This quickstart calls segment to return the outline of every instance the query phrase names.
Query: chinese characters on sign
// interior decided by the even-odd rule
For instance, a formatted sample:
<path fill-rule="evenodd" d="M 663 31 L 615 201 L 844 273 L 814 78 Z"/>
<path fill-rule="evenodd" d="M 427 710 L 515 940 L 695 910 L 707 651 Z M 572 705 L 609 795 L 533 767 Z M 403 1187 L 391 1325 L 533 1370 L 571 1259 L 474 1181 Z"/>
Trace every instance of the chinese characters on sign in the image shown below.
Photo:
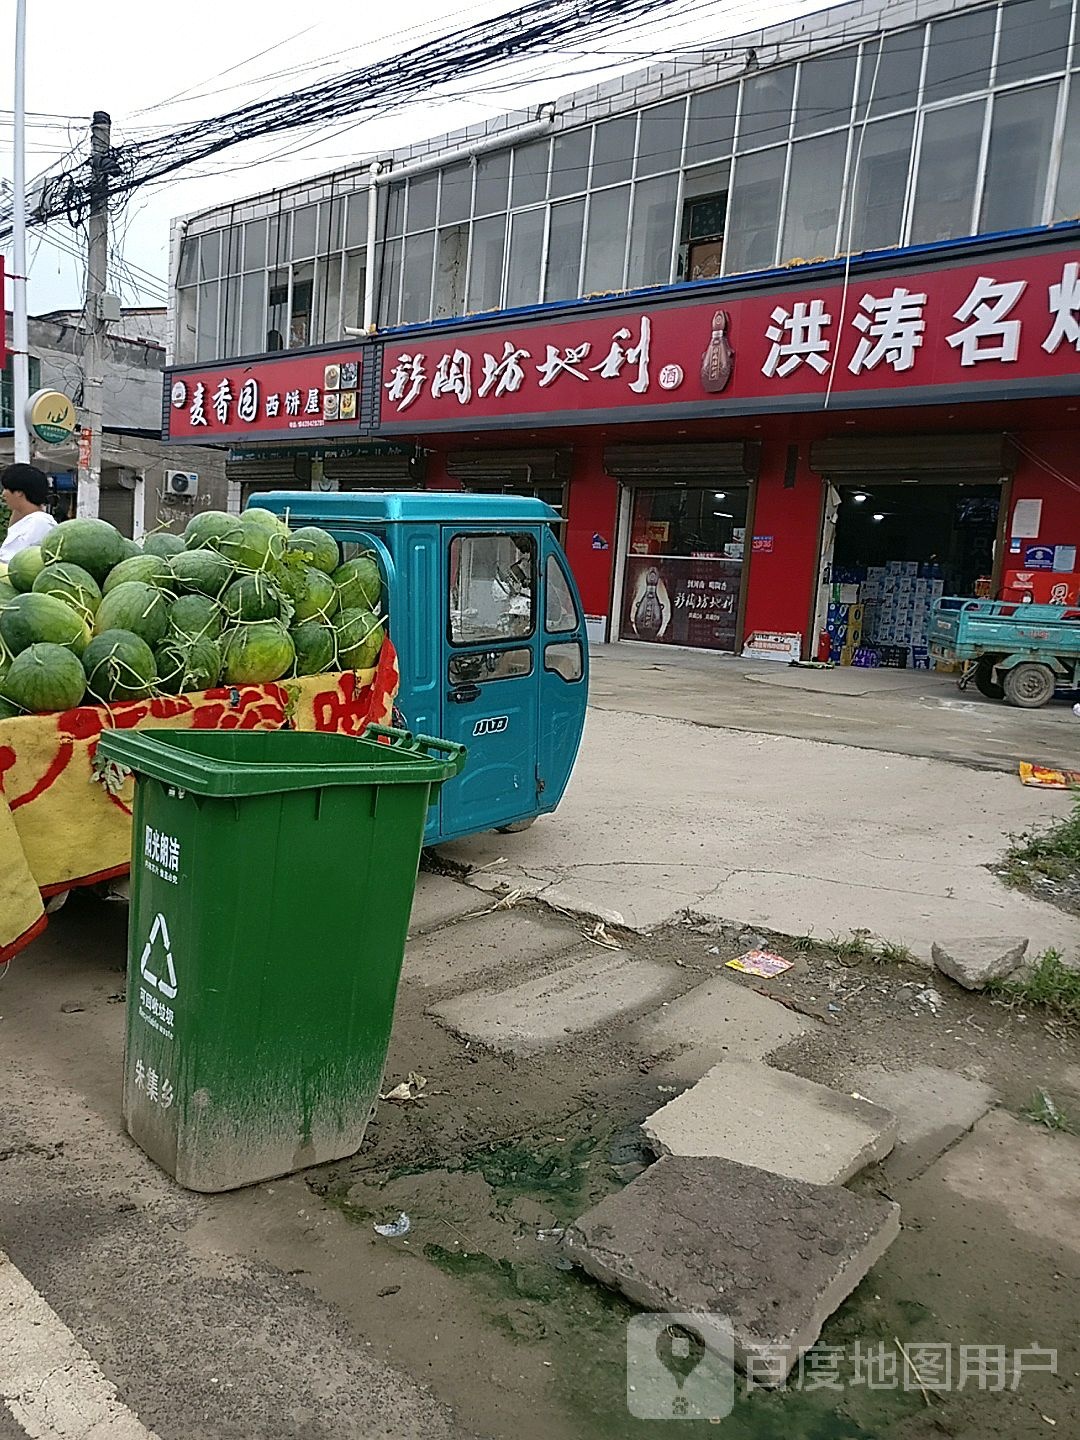
<path fill-rule="evenodd" d="M 168 433 L 171 440 L 196 436 L 201 439 L 285 431 L 320 429 L 342 422 L 357 422 L 360 360 L 326 362 L 324 355 L 270 360 L 254 365 L 173 376 L 168 393 Z"/>
<path fill-rule="evenodd" d="M 180 845 L 178 840 L 148 826 L 145 828 L 144 847 L 144 867 L 160 878 L 174 884 L 178 883 L 180 863 Z"/>
<path fill-rule="evenodd" d="M 741 561 L 727 558 L 633 555 L 626 560 L 626 606 L 621 628 L 622 638 L 661 643 L 717 649 L 734 649 L 737 611 L 741 584 Z"/>
<path fill-rule="evenodd" d="M 133 1071 L 133 1081 L 135 1089 L 146 1096 L 149 1101 L 165 1110 L 170 1110 L 175 1101 L 175 1090 L 170 1078 L 159 1074 L 156 1068 L 147 1065 L 142 1058 L 136 1058 Z"/>

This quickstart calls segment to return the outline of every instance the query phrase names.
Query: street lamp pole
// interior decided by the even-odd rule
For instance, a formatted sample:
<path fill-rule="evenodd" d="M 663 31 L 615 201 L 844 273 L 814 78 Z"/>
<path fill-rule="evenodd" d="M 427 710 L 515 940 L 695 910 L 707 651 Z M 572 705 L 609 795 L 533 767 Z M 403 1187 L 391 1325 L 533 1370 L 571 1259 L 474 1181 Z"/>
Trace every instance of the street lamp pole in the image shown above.
<path fill-rule="evenodd" d="M 30 438 L 26 413 L 29 393 L 26 234 L 25 105 L 26 0 L 16 0 L 15 70 L 14 74 L 13 245 L 13 399 L 14 455 L 16 462 L 30 462 Z"/>

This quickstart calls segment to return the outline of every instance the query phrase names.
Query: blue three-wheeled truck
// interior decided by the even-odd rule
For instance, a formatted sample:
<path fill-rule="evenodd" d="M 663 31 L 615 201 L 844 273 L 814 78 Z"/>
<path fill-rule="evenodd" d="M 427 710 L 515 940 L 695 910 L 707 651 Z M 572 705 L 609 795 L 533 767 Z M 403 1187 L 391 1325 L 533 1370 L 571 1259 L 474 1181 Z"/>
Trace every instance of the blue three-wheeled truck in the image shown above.
<path fill-rule="evenodd" d="M 583 732 L 588 688 L 588 645 L 577 587 L 556 533 L 560 515 L 546 503 L 527 497 L 449 492 L 301 492 L 262 493 L 250 502 L 284 517 L 293 528 L 318 524 L 338 539 L 345 560 L 366 551 L 376 555 L 383 574 L 390 634 L 399 656 L 400 684 L 397 705 L 407 729 L 465 743 L 470 754 L 462 775 L 443 785 L 429 817 L 424 843 L 433 844 L 492 829 L 519 830 L 558 806 L 569 780 Z"/>

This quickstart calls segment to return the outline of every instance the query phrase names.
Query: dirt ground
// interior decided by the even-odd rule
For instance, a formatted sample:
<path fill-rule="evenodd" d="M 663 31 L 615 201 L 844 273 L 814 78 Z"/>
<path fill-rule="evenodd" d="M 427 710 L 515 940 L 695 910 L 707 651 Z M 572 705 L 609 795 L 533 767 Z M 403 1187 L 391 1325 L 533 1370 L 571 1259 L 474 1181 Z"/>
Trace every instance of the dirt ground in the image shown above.
<path fill-rule="evenodd" d="M 424 1382 L 476 1433 L 519 1440 L 600 1440 L 628 1434 L 622 1355 L 631 1308 L 572 1269 L 559 1243 L 559 1228 L 648 1163 L 639 1141 L 638 1122 L 676 1091 L 659 1060 L 641 1055 L 619 1027 L 525 1061 L 476 1050 L 439 1028 L 407 984 L 398 1008 L 387 1085 L 418 1071 L 427 1079 L 420 1101 L 381 1105 L 360 1156 L 285 1183 L 308 1196 L 300 1230 L 276 1219 L 264 1227 L 242 1195 L 216 1201 L 210 1232 L 292 1272 L 342 1309 L 367 1343 Z M 925 1400 L 916 1390 L 849 1388 L 743 1393 L 725 1433 L 757 1440 L 849 1438 L 913 1440 L 944 1434 L 974 1440 L 995 1432 L 1015 1440 L 1080 1433 L 1080 1401 L 1077 1396 L 1080 1242 L 1076 1194 L 1062 1193 L 1054 1172 L 1078 1174 L 1078 1141 L 1022 1118 L 1037 1089 L 1050 1093 L 1062 1115 L 1080 1117 L 1080 1037 L 1070 1030 L 929 978 L 927 970 L 813 948 L 800 951 L 776 939 L 796 967 L 772 981 L 742 979 L 825 1017 L 812 1033 L 773 1059 L 784 1068 L 841 1087 L 865 1064 L 932 1064 L 982 1080 L 1000 1095 L 1001 1188 L 947 1174 L 948 1156 L 916 1179 L 898 1183 L 877 1166 L 855 1182 L 901 1203 L 904 1232 L 871 1275 L 826 1326 L 822 1346 L 930 1343 L 1058 1347 L 1060 1374 L 1025 1376 L 1017 1393 L 970 1389 Z M 741 948 L 734 934 L 699 933 L 687 924 L 650 936 L 618 936 L 628 950 L 679 969 L 681 989 L 691 989 Z M 411 1222 L 407 1236 L 385 1239 L 372 1228 L 405 1213 Z M 661 1434 L 662 1424 L 633 1421 L 633 1434 Z M 1016 1225 L 1013 1208 L 1027 1204 L 1027 1221 Z"/>

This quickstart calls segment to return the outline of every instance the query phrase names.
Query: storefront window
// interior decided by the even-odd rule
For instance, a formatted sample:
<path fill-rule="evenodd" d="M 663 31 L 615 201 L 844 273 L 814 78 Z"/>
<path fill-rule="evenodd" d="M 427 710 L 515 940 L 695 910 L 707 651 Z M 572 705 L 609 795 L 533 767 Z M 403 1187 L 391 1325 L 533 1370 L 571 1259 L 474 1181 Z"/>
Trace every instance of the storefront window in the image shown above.
<path fill-rule="evenodd" d="M 747 488 L 667 486 L 635 489 L 625 566 L 620 633 L 622 639 L 721 650 L 734 650 L 746 539 Z"/>

